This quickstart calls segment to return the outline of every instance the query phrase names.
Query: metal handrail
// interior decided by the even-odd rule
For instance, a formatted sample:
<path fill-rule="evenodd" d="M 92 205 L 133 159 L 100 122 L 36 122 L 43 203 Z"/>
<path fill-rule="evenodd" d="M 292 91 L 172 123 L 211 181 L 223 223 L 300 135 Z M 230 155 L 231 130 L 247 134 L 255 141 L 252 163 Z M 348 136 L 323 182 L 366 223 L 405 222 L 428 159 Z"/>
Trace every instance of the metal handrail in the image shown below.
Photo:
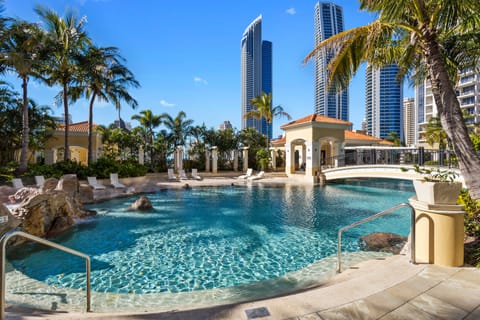
<path fill-rule="evenodd" d="M 403 207 L 409 207 L 411 210 L 411 225 L 410 232 L 411 238 L 410 249 L 411 253 L 410 262 L 415 264 L 415 213 L 414 209 L 409 203 L 403 203 L 396 206 L 390 208 L 378 213 L 361 220 L 350 225 L 339 229 L 338 234 L 338 239 L 337 260 L 338 258 L 337 267 L 337 273 L 341 273 L 341 254 L 342 234 L 343 232 L 361 224 L 368 222 L 377 218 L 383 216 L 399 209 Z"/>
<path fill-rule="evenodd" d="M 0 269 L 2 283 L 1 284 L 0 311 L 0 319 L 3 320 L 5 319 L 5 284 L 6 278 L 5 273 L 6 247 L 7 241 L 11 238 L 15 236 L 19 236 L 44 245 L 84 258 L 86 261 L 86 305 L 87 303 L 86 311 L 89 312 L 91 311 L 91 293 L 90 270 L 90 257 L 83 253 L 58 244 L 33 235 L 21 231 L 15 230 L 11 230 L 4 234 L 0 241 L 1 243 L 1 271 Z"/>

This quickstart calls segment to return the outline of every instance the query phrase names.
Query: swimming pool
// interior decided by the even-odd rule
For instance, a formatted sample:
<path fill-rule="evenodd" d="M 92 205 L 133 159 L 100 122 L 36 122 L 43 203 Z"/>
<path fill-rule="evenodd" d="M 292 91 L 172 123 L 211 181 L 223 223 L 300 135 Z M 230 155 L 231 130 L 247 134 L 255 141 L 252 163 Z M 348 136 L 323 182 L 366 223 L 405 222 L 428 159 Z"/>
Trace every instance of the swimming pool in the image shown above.
<path fill-rule="evenodd" d="M 414 193 L 411 182 L 395 180 L 352 180 L 347 183 L 319 186 L 243 186 L 198 188 L 189 190 L 169 190 L 147 195 L 154 205 L 154 211 L 142 213 L 125 210 L 137 197 L 114 200 L 89 206 L 98 211 L 98 215 L 82 222 L 69 232 L 52 240 L 87 254 L 92 258 L 92 289 L 97 292 L 147 294 L 188 292 L 240 286 L 272 280 L 308 267 L 320 260 L 335 254 L 337 249 L 337 232 L 339 228 L 405 201 Z M 85 287 L 84 263 L 80 260 L 60 252 L 31 245 L 24 250 L 8 255 L 13 266 L 25 275 L 55 287 L 81 289 Z M 359 251 L 358 237 L 374 231 L 391 232 L 407 235 L 410 227 L 410 218 L 407 212 L 399 211 L 353 229 L 345 234 L 343 240 L 343 252 Z"/>

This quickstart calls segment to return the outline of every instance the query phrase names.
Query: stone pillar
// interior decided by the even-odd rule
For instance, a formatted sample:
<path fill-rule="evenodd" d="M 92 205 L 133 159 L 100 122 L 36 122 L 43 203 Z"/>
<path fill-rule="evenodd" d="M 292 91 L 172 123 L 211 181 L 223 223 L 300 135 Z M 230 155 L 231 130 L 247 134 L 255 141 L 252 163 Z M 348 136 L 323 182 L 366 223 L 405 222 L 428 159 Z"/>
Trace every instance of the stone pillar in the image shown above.
<path fill-rule="evenodd" d="M 183 168 L 183 149 L 182 147 L 178 147 L 178 172 L 180 172 Z"/>
<path fill-rule="evenodd" d="M 143 165 L 144 163 L 144 150 L 142 145 L 139 146 L 138 154 L 138 158 L 139 164 Z"/>
<path fill-rule="evenodd" d="M 301 168 L 303 165 L 304 170 L 306 171 L 307 152 L 307 149 L 305 144 L 303 144 L 302 147 L 302 151 L 300 155 L 300 159 L 299 164 Z"/>
<path fill-rule="evenodd" d="M 212 149 L 212 173 L 217 173 L 217 167 L 218 155 L 218 151 L 216 146 L 213 146 Z"/>
<path fill-rule="evenodd" d="M 238 171 L 238 150 L 236 149 L 232 152 L 234 152 L 234 158 L 233 169 L 234 171 Z"/>
<path fill-rule="evenodd" d="M 285 170 L 287 175 L 296 173 L 295 172 L 295 149 L 293 148 L 292 147 L 291 143 L 286 143 L 285 146 Z"/>
<path fill-rule="evenodd" d="M 344 167 L 345 165 L 345 152 L 344 148 L 345 146 L 345 142 L 341 142 L 337 143 L 337 157 L 338 161 L 337 165 L 341 167 Z"/>
<path fill-rule="evenodd" d="M 243 157 L 243 172 L 246 172 L 248 169 L 248 153 L 249 147 L 243 147 L 243 155 L 242 153 Z"/>
<path fill-rule="evenodd" d="M 270 147 L 271 157 L 271 165 L 274 172 L 276 169 L 276 149 L 272 147 L 271 149 Z"/>
<path fill-rule="evenodd" d="M 314 178 L 315 177 L 316 177 L 321 170 L 320 163 L 320 144 L 317 142 L 308 142 L 306 145 L 306 167 L 305 172 L 306 176 Z"/>
<path fill-rule="evenodd" d="M 415 262 L 433 264 L 451 267 L 457 267 L 464 265 L 464 213 L 463 206 L 452 204 L 442 204 L 436 205 L 418 201 L 415 196 L 408 200 L 415 210 Z"/>
<path fill-rule="evenodd" d="M 54 162 L 54 150 L 50 149 L 51 150 L 45 150 L 45 164 L 48 165 L 52 165 Z"/>
<path fill-rule="evenodd" d="M 206 159 L 205 166 L 205 170 L 206 172 L 210 172 L 210 152 L 211 151 L 207 150 L 205 152 L 205 161 Z"/>

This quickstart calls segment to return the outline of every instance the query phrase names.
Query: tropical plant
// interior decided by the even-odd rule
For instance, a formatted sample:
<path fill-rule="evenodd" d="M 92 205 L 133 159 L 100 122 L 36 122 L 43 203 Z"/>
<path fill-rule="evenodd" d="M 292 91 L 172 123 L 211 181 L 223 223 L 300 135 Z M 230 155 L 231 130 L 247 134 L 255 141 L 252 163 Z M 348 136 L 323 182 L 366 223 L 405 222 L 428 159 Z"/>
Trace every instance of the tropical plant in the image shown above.
<path fill-rule="evenodd" d="M 56 84 L 60 85 L 62 89 L 58 97 L 63 102 L 65 122 L 64 160 L 70 159 L 69 142 L 69 99 L 73 101 L 79 96 L 75 94 L 70 90 L 71 85 L 78 83 L 79 69 L 77 58 L 87 49 L 91 42 L 84 31 L 85 17 L 78 19 L 72 11 L 67 11 L 65 17 L 61 17 L 55 12 L 42 6 L 38 5 L 34 9 L 41 19 L 46 31 L 47 43 L 49 50 L 48 58 L 43 69 L 43 79 L 47 84 L 51 86 Z"/>
<path fill-rule="evenodd" d="M 414 170 L 418 173 L 423 175 L 423 179 L 426 181 L 437 182 L 454 182 L 457 177 L 459 176 L 458 173 L 452 170 L 445 170 L 438 168 L 422 168 L 417 165 L 414 165 Z"/>
<path fill-rule="evenodd" d="M 192 129 L 193 120 L 186 118 L 186 113 L 181 110 L 175 118 L 173 118 L 167 113 L 163 113 L 161 116 L 164 126 L 169 130 L 171 134 L 174 147 L 175 148 L 182 145 L 186 145 L 186 141 L 187 137 L 191 135 Z"/>
<path fill-rule="evenodd" d="M 149 150 L 150 161 L 152 160 L 153 156 L 154 129 L 158 127 L 162 124 L 162 117 L 159 115 L 154 115 L 150 109 L 140 111 L 140 114 L 133 115 L 131 118 L 133 120 L 137 120 L 144 129 L 145 129 L 144 134 L 144 141 L 146 150 Z"/>
<path fill-rule="evenodd" d="M 425 129 L 425 136 L 427 143 L 431 146 L 438 144 L 439 149 L 445 149 L 448 144 L 448 137 L 445 131 L 442 127 L 440 121 L 439 117 L 431 117 L 428 122 Z"/>
<path fill-rule="evenodd" d="M 272 94 L 263 92 L 260 95 L 252 99 L 251 99 L 250 103 L 256 108 L 244 114 L 244 118 L 251 118 L 264 119 L 267 123 L 266 145 L 269 146 L 269 139 L 270 135 L 269 128 L 273 121 L 273 118 L 283 116 L 290 120 L 291 116 L 286 112 L 284 110 L 280 105 L 272 107 Z"/>
<path fill-rule="evenodd" d="M 27 157 L 29 142 L 29 113 L 28 84 L 30 76 L 36 77 L 38 74 L 39 67 L 45 54 L 45 49 L 43 33 L 37 26 L 37 25 L 21 21 L 16 21 L 8 28 L 5 38 L 0 47 L 0 63 L 9 70 L 15 72 L 22 81 L 22 137 L 21 150 L 18 170 L 20 174 L 27 170 L 28 161 Z"/>
<path fill-rule="evenodd" d="M 391 142 L 395 145 L 393 146 L 401 146 L 401 141 L 399 137 L 397 132 L 390 132 L 386 138 L 384 139 Z"/>
<path fill-rule="evenodd" d="M 480 159 L 475 152 L 462 116 L 462 112 L 453 85 L 459 70 L 463 70 L 469 67 L 475 67 L 480 57 L 480 2 L 476 0 L 437 1 L 417 0 L 398 1 L 394 0 L 360 0 L 361 9 L 378 13 L 377 19 L 368 25 L 345 31 L 331 37 L 322 42 L 308 54 L 304 61 L 308 61 L 324 50 L 334 50 L 336 54 L 329 63 L 329 83 L 345 88 L 363 61 L 378 68 L 393 63 L 398 65 L 400 69 L 399 76 L 406 75 L 409 71 L 414 70 L 413 76 L 420 82 L 428 78 L 431 83 L 433 95 L 442 126 L 453 145 L 454 151 L 458 157 L 460 169 L 472 197 L 476 199 L 480 198 Z"/>
<path fill-rule="evenodd" d="M 88 162 L 90 165 L 93 161 L 92 145 L 93 131 L 93 106 L 95 101 L 112 102 L 118 110 L 122 107 L 120 103 L 123 100 L 133 108 L 137 107 L 138 103 L 128 92 L 127 88 L 131 86 L 135 87 L 139 87 L 138 81 L 134 78 L 133 74 L 123 63 L 125 60 L 120 55 L 117 48 L 113 47 L 96 47 L 92 45 L 85 54 L 80 54 L 77 58 L 79 62 L 80 84 L 77 88 L 79 92 L 84 94 L 86 98 L 90 100 L 89 105 L 88 140 Z"/>

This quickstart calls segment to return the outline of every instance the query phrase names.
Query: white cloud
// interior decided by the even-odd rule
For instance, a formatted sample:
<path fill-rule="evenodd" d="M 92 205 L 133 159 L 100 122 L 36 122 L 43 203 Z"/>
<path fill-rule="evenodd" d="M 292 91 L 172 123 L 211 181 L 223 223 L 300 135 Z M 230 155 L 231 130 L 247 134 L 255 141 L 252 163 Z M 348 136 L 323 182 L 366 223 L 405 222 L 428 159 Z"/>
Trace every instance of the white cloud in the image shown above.
<path fill-rule="evenodd" d="M 204 85 L 208 85 L 208 81 L 198 76 L 195 76 L 193 79 L 195 83 Z"/>
<path fill-rule="evenodd" d="M 295 7 L 294 9 L 293 7 L 288 9 L 285 11 L 285 12 L 290 15 L 295 15 L 296 13 Z"/>
<path fill-rule="evenodd" d="M 173 103 L 171 103 L 163 99 L 161 100 L 160 101 L 160 105 L 164 107 L 174 107 L 177 106 Z"/>

